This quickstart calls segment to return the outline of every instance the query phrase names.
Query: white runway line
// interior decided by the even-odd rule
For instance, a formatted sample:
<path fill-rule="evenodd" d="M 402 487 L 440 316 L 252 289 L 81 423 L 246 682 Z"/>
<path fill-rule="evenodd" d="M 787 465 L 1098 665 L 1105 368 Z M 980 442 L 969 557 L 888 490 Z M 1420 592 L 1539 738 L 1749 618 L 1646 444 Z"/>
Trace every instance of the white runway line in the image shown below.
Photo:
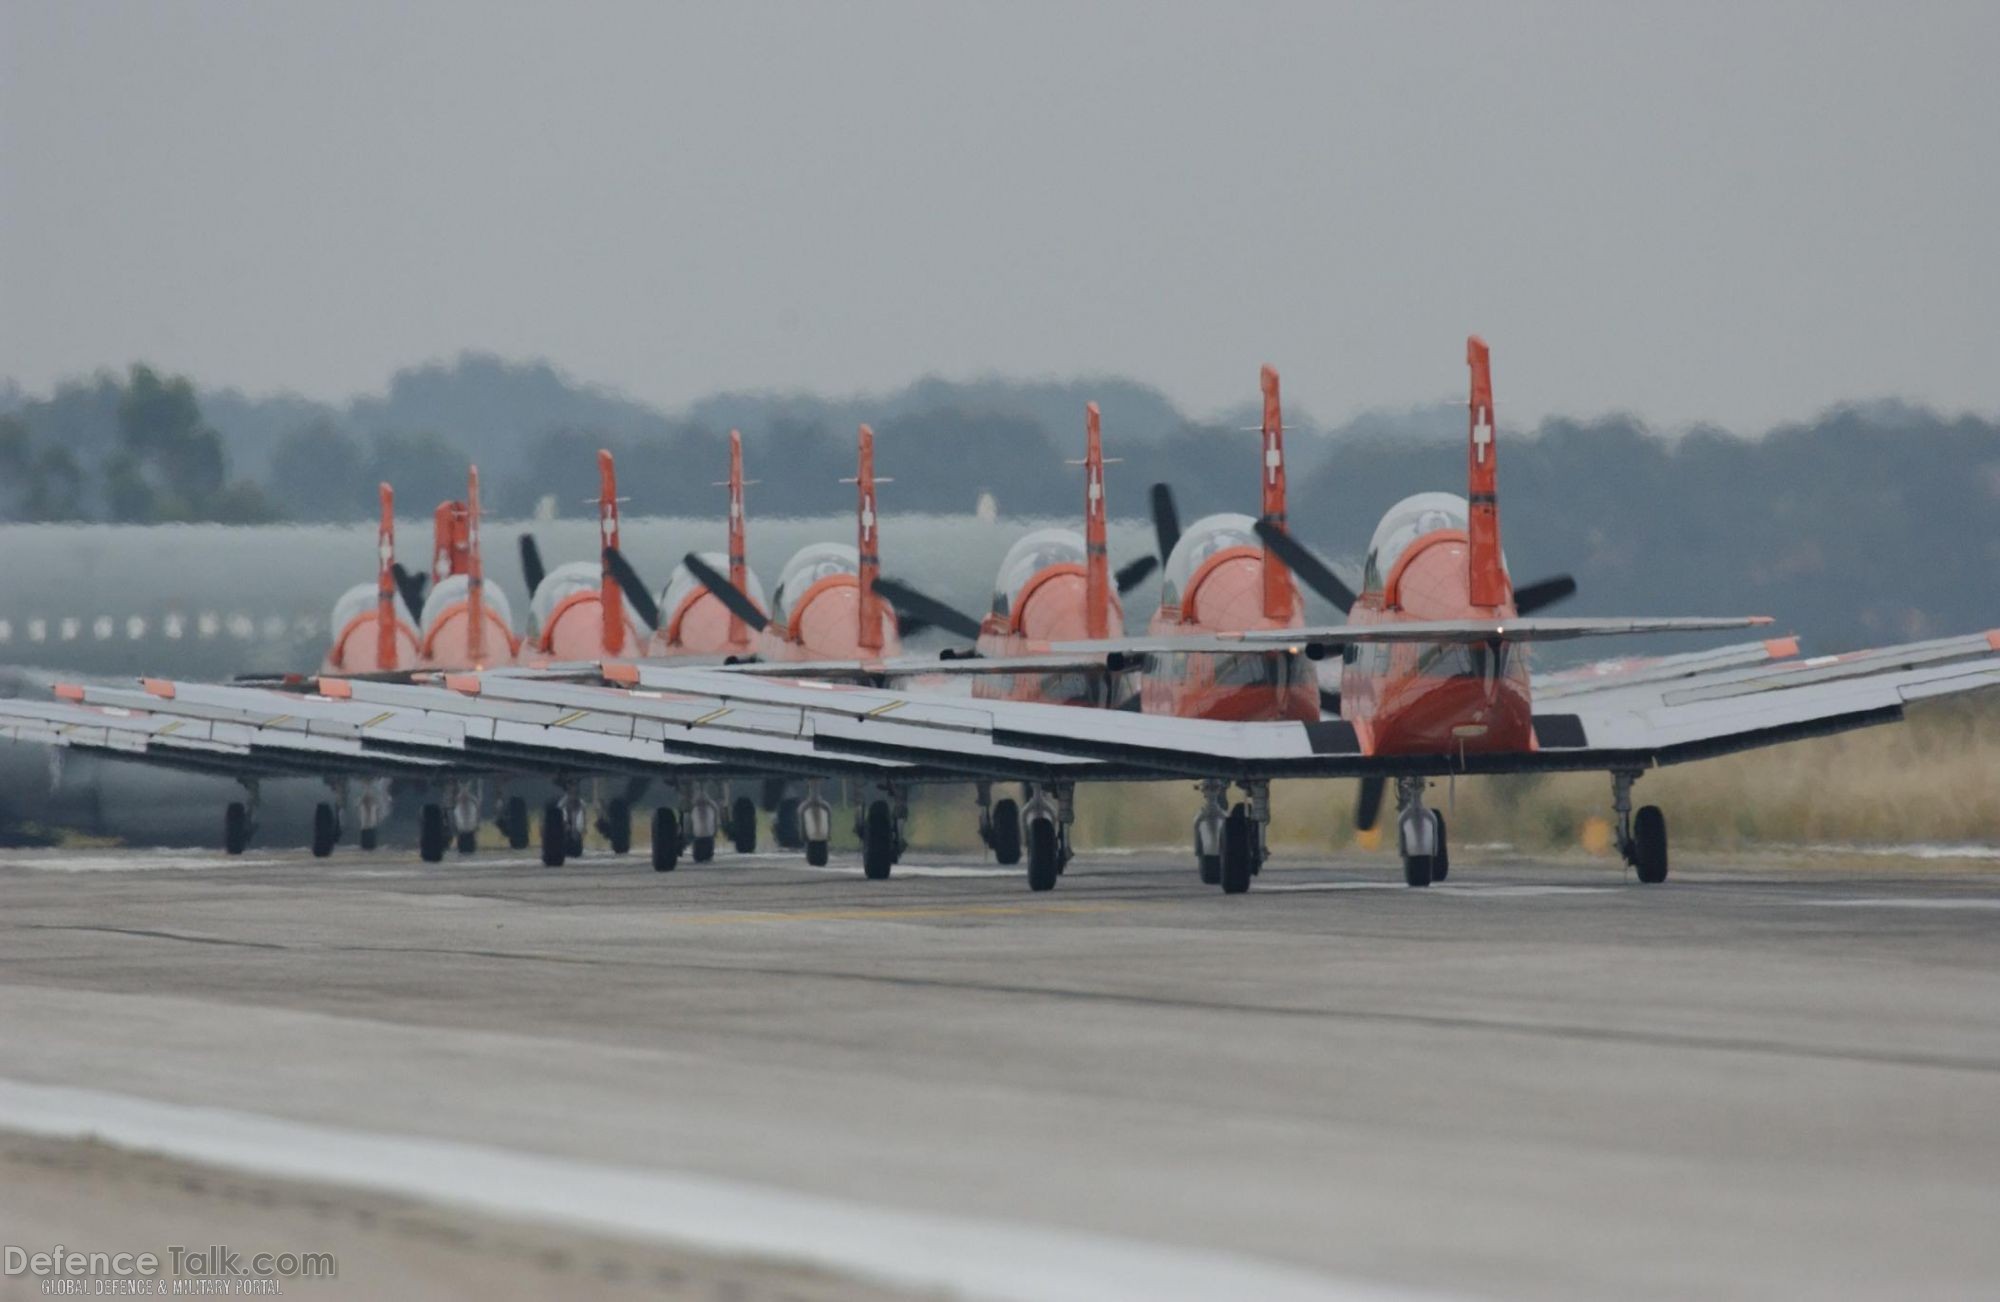
<path fill-rule="evenodd" d="M 180 1105 L 92 1090 L 0 1080 L 0 1127 L 46 1136 L 83 1138 L 276 1177 L 323 1181 L 713 1251 L 808 1262 L 888 1283 L 991 1299 L 1204 1299 L 1221 1298 L 1410 1301 L 1415 1293 L 1330 1279 L 1305 1270 L 1248 1258 L 1078 1232 L 894 1210 L 698 1175 L 600 1165 L 452 1141 L 332 1128 L 245 1112 Z"/>
<path fill-rule="evenodd" d="M 950 878 L 1013 878 L 1025 874 L 1025 868 L 983 867 L 952 865 L 931 865 L 896 863 L 891 870 L 891 876 Z M 816 868 L 799 863 L 800 870 L 836 875 L 861 877 L 862 871 L 859 864 L 831 865 Z"/>
<path fill-rule="evenodd" d="M 276 858 L 178 852 L 149 852 L 119 851 L 100 854 L 63 850 L 12 852 L 0 858 L 0 866 L 64 872 L 174 870 L 200 870 L 230 867 L 275 867 L 288 861 Z"/>
<path fill-rule="evenodd" d="M 1434 884 L 1422 889 L 1433 895 L 1504 899 L 1555 896 L 1616 894 L 1622 889 L 1616 886 L 1526 885 L 1486 884 Z M 1411 892 L 1415 890 L 1401 881 L 1353 881 L 1256 884 L 1253 893 L 1343 891 L 1382 891 Z"/>
<path fill-rule="evenodd" d="M 1801 900 L 1796 903 L 1814 907 L 1882 908 L 1919 910 L 2000 910 L 2000 897 L 1978 896 L 1973 897 L 1858 897 Z"/>

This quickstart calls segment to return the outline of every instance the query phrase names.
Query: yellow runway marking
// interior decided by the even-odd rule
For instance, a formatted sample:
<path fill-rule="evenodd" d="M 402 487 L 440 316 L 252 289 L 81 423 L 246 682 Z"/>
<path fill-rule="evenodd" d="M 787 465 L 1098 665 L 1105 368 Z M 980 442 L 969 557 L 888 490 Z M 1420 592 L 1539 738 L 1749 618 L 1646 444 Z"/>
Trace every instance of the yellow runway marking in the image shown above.
<path fill-rule="evenodd" d="M 1012 916 L 1052 913 L 1096 913 L 1118 911 L 1134 907 L 1135 901 L 1004 905 L 948 905 L 720 913 L 669 917 L 672 922 L 691 925 L 724 925 L 800 921 L 890 920 L 986 916 Z"/>

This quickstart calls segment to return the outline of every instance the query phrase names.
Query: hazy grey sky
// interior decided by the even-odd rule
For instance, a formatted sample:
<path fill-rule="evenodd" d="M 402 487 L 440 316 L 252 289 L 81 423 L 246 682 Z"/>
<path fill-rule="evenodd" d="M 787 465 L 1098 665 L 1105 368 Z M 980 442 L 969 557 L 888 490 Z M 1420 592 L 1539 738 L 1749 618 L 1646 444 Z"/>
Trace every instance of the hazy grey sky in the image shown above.
<path fill-rule="evenodd" d="M 1707 417 L 1750 429 L 1849 398 L 1900 395 L 1955 409 L 2000 409 L 2000 5 L 873 5 L 0 3 L 0 372 L 38 391 L 59 377 L 143 357 L 216 384 L 335 397 L 380 387 L 396 366 L 475 349 L 549 358 L 572 373 L 670 406 L 722 387 L 883 389 L 922 375 L 1121 373 L 1155 383 L 1196 413 L 1252 398 L 1260 360 L 1280 366 L 1290 395 L 1326 419 L 1462 389 L 1462 335 L 1477 328 L 1493 343 L 1502 419 L 1625 408 L 1667 425 Z"/>

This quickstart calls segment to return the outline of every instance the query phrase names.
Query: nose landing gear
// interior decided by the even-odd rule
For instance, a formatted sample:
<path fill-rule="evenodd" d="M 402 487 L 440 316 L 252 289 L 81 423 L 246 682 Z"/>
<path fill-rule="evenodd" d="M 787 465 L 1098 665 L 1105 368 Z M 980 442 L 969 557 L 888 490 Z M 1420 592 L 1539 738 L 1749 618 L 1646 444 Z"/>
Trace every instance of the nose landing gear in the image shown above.
<path fill-rule="evenodd" d="M 1406 885 L 1413 887 L 1427 887 L 1435 881 L 1442 881 L 1450 871 L 1444 818 L 1424 805 L 1427 778 L 1398 777 L 1397 782 L 1399 846 L 1403 861 Z"/>

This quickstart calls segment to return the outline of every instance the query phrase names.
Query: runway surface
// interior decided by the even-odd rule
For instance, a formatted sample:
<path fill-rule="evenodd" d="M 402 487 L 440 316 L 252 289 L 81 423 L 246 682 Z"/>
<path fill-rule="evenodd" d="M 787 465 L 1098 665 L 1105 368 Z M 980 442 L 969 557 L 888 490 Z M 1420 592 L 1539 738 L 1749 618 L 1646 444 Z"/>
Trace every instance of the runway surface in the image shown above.
<path fill-rule="evenodd" d="M 1923 858 L 1816 850 L 1727 861 L 1685 854 L 1665 888 L 1639 887 L 1608 860 L 1537 860 L 1463 849 L 1448 884 L 1411 892 L 1387 855 L 1274 861 L 1247 897 L 1222 898 L 1173 852 L 1081 856 L 1051 896 L 1030 896 L 1016 871 L 914 852 L 888 883 L 761 854 L 655 875 L 642 860 L 593 857 L 553 871 L 523 856 L 483 855 L 426 869 L 404 851 L 335 854 L 0 851 L 0 1214 L 47 1237 L 258 1234 L 275 1207 L 404 1199 L 459 1228 L 414 1247 L 357 1214 L 285 1224 L 286 1248 L 337 1229 L 354 1280 L 390 1274 L 400 1295 L 543 1296 L 572 1282 L 713 1297 L 1369 1295 L 1378 1290 L 1461 1296 L 1963 1296 L 2000 1286 L 2000 859 L 1976 850 Z M 176 1201 L 177 1228 L 144 1182 L 78 1176 L 125 1160 L 234 1171 L 267 1198 Z M 118 1148 L 63 1141 L 90 1128 Z"/>

